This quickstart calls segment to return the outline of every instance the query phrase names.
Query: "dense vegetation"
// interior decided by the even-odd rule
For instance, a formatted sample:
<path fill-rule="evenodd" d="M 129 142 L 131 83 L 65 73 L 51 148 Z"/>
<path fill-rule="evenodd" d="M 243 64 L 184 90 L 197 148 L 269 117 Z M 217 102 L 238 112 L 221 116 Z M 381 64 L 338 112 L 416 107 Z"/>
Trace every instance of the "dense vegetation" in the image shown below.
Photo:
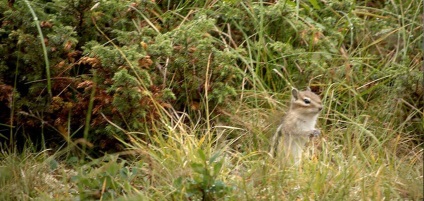
<path fill-rule="evenodd" d="M 89 199 L 112 200 L 365 200 L 401 199 L 423 200 L 424 87 L 423 74 L 423 0 L 389 1 L 372 0 L 284 1 L 197 0 L 193 1 L 147 0 L 32 0 L 0 1 L 0 200 L 84 200 Z M 301 89 L 308 86 L 322 97 L 325 106 L 318 123 L 323 135 L 311 143 L 313 154 L 298 167 L 279 162 L 269 155 L 270 138 L 286 109 L 292 85 Z"/>

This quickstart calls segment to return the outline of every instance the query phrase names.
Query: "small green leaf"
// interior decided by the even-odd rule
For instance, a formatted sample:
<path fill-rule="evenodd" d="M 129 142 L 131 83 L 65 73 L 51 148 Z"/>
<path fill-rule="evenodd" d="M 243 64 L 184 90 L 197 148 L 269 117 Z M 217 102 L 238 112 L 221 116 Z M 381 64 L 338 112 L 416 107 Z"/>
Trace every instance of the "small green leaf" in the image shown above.
<path fill-rule="evenodd" d="M 59 163 L 54 159 L 50 161 L 49 162 L 50 170 L 55 170 L 59 167 Z"/>
<path fill-rule="evenodd" d="M 321 9 L 317 1 L 315 0 L 309 0 L 309 1 L 312 5 L 314 8 L 315 9 L 320 10 Z"/>
<path fill-rule="evenodd" d="M 182 177 L 178 177 L 175 181 L 174 179 L 173 185 L 174 183 L 174 187 L 178 188 L 179 190 L 182 186 Z"/>
<path fill-rule="evenodd" d="M 117 163 L 113 162 L 109 163 L 111 164 L 107 164 L 108 168 L 107 166 L 106 172 L 110 175 L 116 175 L 119 171 L 120 167 Z"/>
<path fill-rule="evenodd" d="M 220 162 L 216 162 L 213 167 L 214 169 L 214 176 L 217 176 L 220 171 L 222 167 L 223 163 L 222 161 L 218 161 Z"/>
<path fill-rule="evenodd" d="M 194 171 L 198 173 L 203 174 L 205 171 L 205 169 L 203 165 L 199 163 L 192 163 L 191 166 Z"/>
<path fill-rule="evenodd" d="M 219 151 L 218 153 L 216 153 L 209 159 L 209 163 L 212 164 L 214 161 L 215 163 L 215 161 L 220 155 Z"/>
<path fill-rule="evenodd" d="M 199 157 L 203 160 L 201 161 L 206 161 L 206 156 L 202 149 L 198 149 L 198 151 Z"/>

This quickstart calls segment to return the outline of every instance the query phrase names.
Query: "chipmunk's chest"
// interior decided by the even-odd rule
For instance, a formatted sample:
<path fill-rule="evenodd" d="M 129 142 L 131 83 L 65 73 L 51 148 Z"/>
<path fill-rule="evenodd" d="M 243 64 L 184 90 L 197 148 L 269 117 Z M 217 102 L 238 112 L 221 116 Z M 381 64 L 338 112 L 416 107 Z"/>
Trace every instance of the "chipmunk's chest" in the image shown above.
<path fill-rule="evenodd" d="M 315 127 L 317 119 L 316 117 L 312 117 L 314 118 L 303 119 L 299 118 L 298 120 L 297 118 L 296 124 L 297 130 L 306 131 L 310 131 L 315 129 Z"/>

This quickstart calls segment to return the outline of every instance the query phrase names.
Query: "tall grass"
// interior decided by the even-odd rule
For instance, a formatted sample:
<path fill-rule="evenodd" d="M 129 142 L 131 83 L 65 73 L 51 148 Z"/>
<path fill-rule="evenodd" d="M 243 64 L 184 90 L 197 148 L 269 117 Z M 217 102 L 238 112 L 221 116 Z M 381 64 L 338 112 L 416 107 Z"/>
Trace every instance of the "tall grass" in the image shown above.
<path fill-rule="evenodd" d="M 44 57 L 46 72 L 47 91 L 51 100 L 52 97 L 51 83 L 50 74 L 50 67 L 49 60 L 45 43 L 43 33 L 40 26 L 40 23 L 37 16 L 31 6 L 31 5 L 28 0 L 25 0 L 25 2 L 32 15 L 34 19 L 33 19 L 36 25 L 38 33 L 39 33 L 40 42 L 42 47 Z"/>

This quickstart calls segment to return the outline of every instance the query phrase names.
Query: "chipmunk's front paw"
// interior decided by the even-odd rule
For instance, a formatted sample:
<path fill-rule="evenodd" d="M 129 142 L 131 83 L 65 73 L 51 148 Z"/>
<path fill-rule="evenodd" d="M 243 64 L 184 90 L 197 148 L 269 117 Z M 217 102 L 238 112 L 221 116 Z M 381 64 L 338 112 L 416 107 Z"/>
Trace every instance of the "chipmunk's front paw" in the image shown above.
<path fill-rule="evenodd" d="M 316 129 L 312 131 L 311 137 L 318 137 L 320 134 L 321 133 L 320 130 Z"/>

